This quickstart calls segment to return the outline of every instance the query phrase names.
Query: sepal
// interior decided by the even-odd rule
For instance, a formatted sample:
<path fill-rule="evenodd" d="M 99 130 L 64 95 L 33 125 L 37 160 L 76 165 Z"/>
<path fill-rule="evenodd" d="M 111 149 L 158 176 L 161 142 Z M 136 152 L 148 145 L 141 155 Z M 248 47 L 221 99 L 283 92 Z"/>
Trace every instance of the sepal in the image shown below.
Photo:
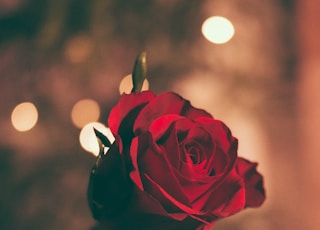
<path fill-rule="evenodd" d="M 130 199 L 131 198 L 132 184 L 126 172 L 124 165 L 124 161 L 121 152 L 122 148 L 120 138 L 116 136 L 116 139 L 107 152 L 104 154 L 103 145 L 100 144 L 100 153 L 97 158 L 96 162 L 92 169 L 89 180 L 87 195 L 89 206 L 93 216 L 95 219 L 100 221 L 114 217 L 121 214 L 125 210 Z M 102 144 L 101 138 L 98 137 L 98 138 Z"/>

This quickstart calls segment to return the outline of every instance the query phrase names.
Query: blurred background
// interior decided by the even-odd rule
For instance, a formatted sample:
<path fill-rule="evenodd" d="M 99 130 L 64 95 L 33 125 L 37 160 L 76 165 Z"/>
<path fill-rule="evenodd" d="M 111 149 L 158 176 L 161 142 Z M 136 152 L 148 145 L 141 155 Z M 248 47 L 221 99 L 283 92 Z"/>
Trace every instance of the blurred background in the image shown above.
<path fill-rule="evenodd" d="M 157 93 L 165 91 L 175 91 L 191 101 L 194 106 L 203 108 L 228 125 L 239 140 L 239 155 L 260 163 L 258 169 L 265 177 L 267 200 L 261 208 L 247 210 L 217 223 L 216 230 L 273 230 L 294 229 L 316 230 L 320 224 L 320 171 L 320 143 L 319 139 L 320 119 L 320 42 L 319 17 L 320 2 L 309 0 L 277 0 L 261 1 L 255 0 L 231 1 L 205 0 L 174 1 L 166 0 L 134 0 L 130 1 L 96 0 L 0 0 L 0 225 L 0 229 L 68 229 L 87 230 L 96 226 L 87 206 L 86 193 L 89 174 L 96 157 L 91 153 L 97 146 L 92 146 L 90 122 L 100 127 L 106 124 L 109 111 L 119 98 L 120 93 L 130 89 L 129 83 L 124 78 L 131 73 L 136 56 L 143 51 L 147 51 L 148 81 L 145 86 Z"/>

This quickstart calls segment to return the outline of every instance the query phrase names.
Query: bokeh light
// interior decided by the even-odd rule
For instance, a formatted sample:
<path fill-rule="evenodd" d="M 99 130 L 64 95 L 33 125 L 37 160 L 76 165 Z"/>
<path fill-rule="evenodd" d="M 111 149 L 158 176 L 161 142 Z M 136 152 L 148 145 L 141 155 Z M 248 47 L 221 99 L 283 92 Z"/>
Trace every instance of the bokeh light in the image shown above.
<path fill-rule="evenodd" d="M 33 128 L 37 122 L 38 118 L 38 112 L 36 107 L 33 103 L 29 102 L 24 102 L 17 105 L 12 112 L 11 116 L 11 120 L 13 127 L 17 130 L 21 132 L 27 131 Z"/>
<path fill-rule="evenodd" d="M 82 147 L 85 150 L 96 156 L 98 156 L 99 152 L 99 147 L 97 139 L 93 128 L 97 129 L 98 131 L 102 133 L 109 139 L 111 143 L 113 143 L 115 138 L 114 137 L 111 132 L 110 129 L 105 126 L 101 123 L 97 122 L 93 122 L 86 124 L 82 129 L 80 133 L 79 140 Z"/>
<path fill-rule="evenodd" d="M 132 75 L 130 74 L 126 76 L 121 80 L 120 84 L 119 89 L 120 94 L 126 93 L 130 93 L 133 87 L 132 79 Z M 143 83 L 142 90 L 142 91 L 150 89 L 149 88 L 149 83 L 147 79 L 145 79 Z"/>
<path fill-rule="evenodd" d="M 74 37 L 67 41 L 65 49 L 65 57 L 71 62 L 77 64 L 75 63 L 80 63 L 84 61 L 88 58 L 92 51 L 93 47 L 91 40 L 86 36 L 82 35 L 77 35 L 79 36 Z"/>
<path fill-rule="evenodd" d="M 91 99 L 83 99 L 79 101 L 73 106 L 71 113 L 71 119 L 73 123 L 76 127 L 81 128 L 85 125 L 90 122 L 94 122 L 98 120 L 100 115 L 100 109 L 99 104 L 95 101 Z"/>
<path fill-rule="evenodd" d="M 227 18 L 219 16 L 214 16 L 205 20 L 205 21 L 202 26 L 202 32 L 205 38 L 211 42 L 217 44 L 222 44 L 228 42 L 234 35 L 234 28 L 232 24 Z"/>

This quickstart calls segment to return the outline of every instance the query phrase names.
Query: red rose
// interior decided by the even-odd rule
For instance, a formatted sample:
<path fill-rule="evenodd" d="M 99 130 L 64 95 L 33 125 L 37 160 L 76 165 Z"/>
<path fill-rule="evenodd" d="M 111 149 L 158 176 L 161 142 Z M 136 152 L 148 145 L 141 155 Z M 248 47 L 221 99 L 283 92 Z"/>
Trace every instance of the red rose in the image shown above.
<path fill-rule="evenodd" d="M 123 150 L 121 154 L 126 162 L 125 166 L 134 185 L 134 195 L 126 213 L 135 205 L 134 209 L 138 209 L 147 214 L 166 217 L 177 223 L 196 223 L 190 230 L 205 224 L 211 224 L 219 218 L 226 217 L 238 212 L 246 207 L 252 207 L 261 205 L 265 198 L 262 177 L 256 170 L 256 164 L 252 163 L 237 156 L 237 139 L 233 137 L 227 126 L 220 121 L 213 118 L 210 114 L 203 110 L 195 108 L 186 100 L 174 93 L 164 93 L 157 96 L 150 91 L 145 91 L 140 93 L 124 94 L 109 115 L 108 124 L 112 132 L 122 140 Z"/>

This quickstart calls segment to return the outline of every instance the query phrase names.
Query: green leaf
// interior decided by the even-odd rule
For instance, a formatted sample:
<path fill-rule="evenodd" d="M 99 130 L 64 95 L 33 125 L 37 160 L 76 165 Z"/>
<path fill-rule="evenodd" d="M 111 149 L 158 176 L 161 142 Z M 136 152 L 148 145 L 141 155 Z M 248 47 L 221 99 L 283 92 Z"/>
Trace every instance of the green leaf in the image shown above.
<path fill-rule="evenodd" d="M 112 144 L 111 143 L 107 137 L 102 133 L 97 130 L 98 129 L 93 128 L 96 136 L 101 142 L 105 147 L 111 147 Z"/>
<path fill-rule="evenodd" d="M 140 92 L 142 89 L 143 83 L 146 77 L 147 68 L 146 59 L 146 52 L 143 52 L 137 56 L 132 74 L 132 77 L 133 87 L 131 92 Z"/>

